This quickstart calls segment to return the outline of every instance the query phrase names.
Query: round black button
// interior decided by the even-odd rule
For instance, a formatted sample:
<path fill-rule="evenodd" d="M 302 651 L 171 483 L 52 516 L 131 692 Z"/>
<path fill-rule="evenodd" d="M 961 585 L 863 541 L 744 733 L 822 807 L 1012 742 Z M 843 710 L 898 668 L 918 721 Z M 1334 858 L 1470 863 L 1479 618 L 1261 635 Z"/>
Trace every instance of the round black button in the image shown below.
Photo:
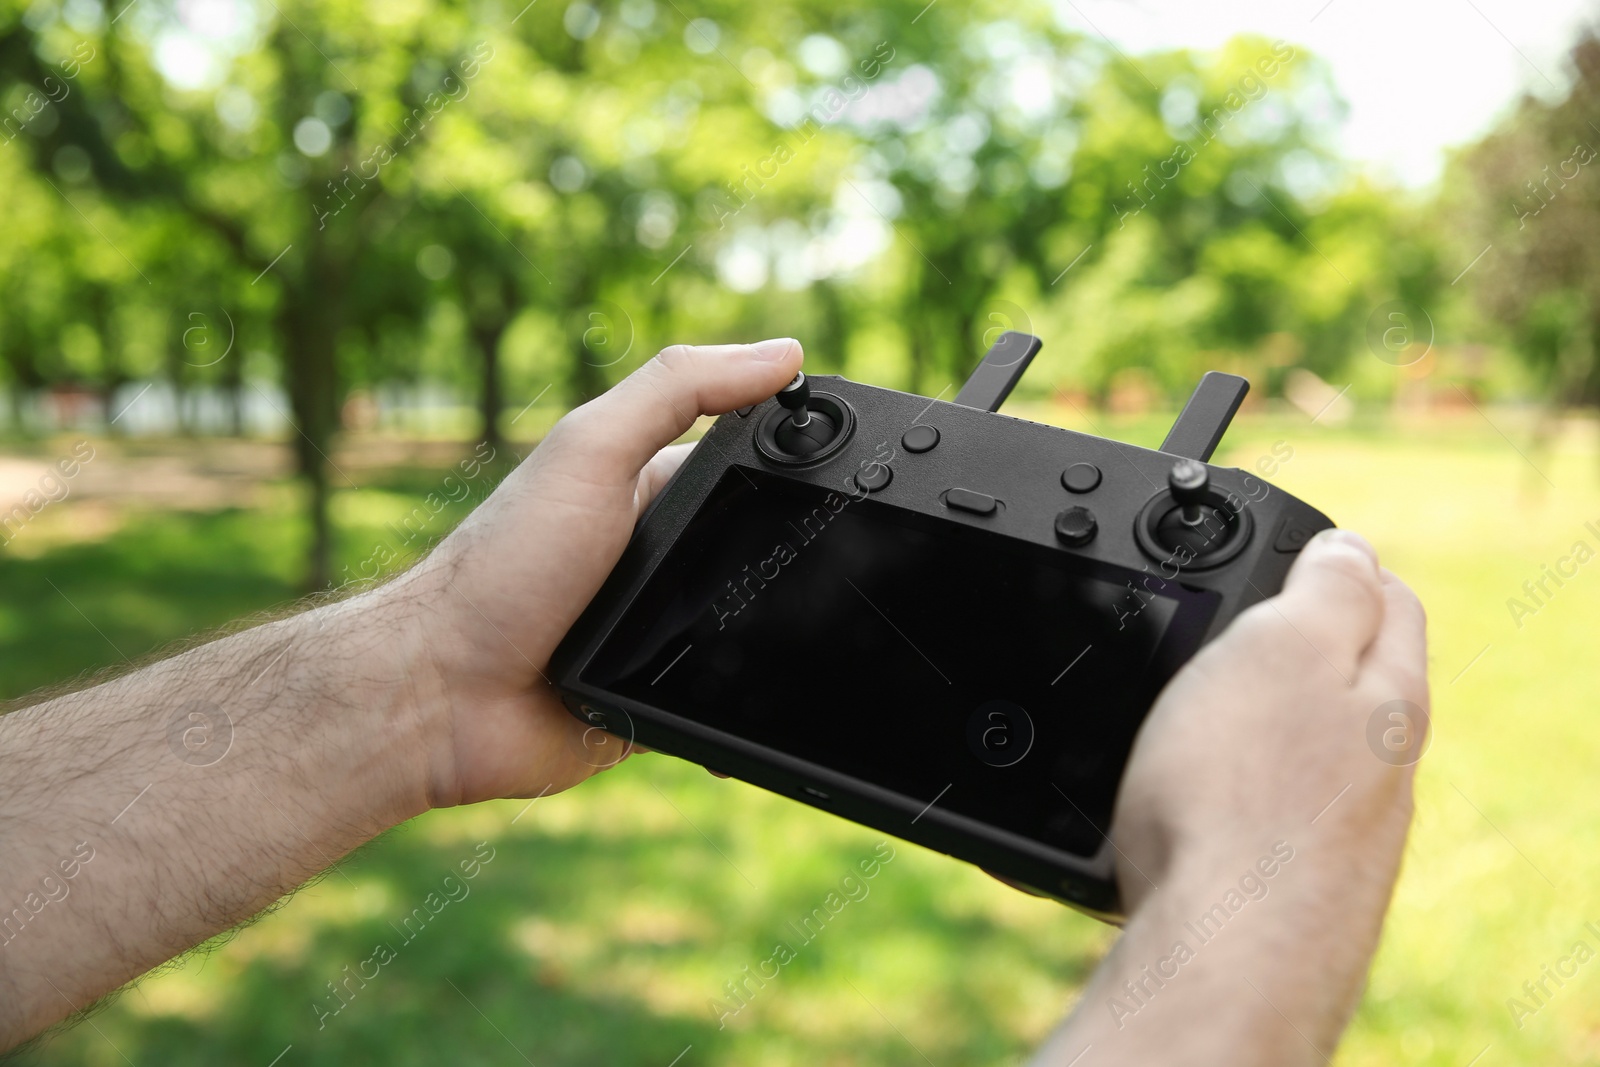
<path fill-rule="evenodd" d="M 1093 490 L 1100 484 L 1102 477 L 1101 472 L 1095 465 L 1088 463 L 1078 463 L 1069 467 L 1063 472 L 1061 480 L 1064 488 L 1073 493 L 1086 493 Z"/>
<path fill-rule="evenodd" d="M 892 471 L 889 466 L 880 462 L 872 462 L 857 471 L 854 477 L 855 485 L 867 492 L 874 492 L 880 490 L 889 485 L 892 479 Z"/>
<path fill-rule="evenodd" d="M 932 449 L 939 443 L 940 437 L 938 430 L 934 426 L 924 425 L 917 425 L 908 430 L 902 437 L 902 445 L 908 451 L 914 453 L 923 453 Z"/>
<path fill-rule="evenodd" d="M 1063 543 L 1076 547 L 1084 546 L 1093 540 L 1097 532 L 1097 522 L 1092 512 L 1084 507 L 1076 506 L 1065 509 L 1056 517 L 1055 530 L 1057 536 Z"/>

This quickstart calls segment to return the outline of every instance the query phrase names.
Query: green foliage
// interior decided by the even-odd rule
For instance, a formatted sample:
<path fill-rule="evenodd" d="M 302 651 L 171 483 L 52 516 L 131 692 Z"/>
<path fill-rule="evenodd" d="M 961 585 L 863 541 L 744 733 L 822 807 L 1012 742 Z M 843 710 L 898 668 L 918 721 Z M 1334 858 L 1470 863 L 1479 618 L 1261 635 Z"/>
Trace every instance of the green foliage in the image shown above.
<path fill-rule="evenodd" d="M 1398 268 L 1378 235 L 1400 227 L 1390 202 L 1373 193 L 1337 194 L 1342 168 L 1324 146 L 1335 97 L 1317 60 L 1295 44 L 1244 37 L 1209 55 L 1178 51 L 1132 59 L 1064 27 L 1045 4 L 719 3 L 692 12 L 647 0 L 510 7 L 463 1 L 218 3 L 227 26 L 172 0 L 111 12 L 94 0 L 11 2 L 0 8 L 0 97 L 18 118 L 0 134 L 1 221 L 10 237 L 0 257 L 12 298 L 0 310 L 0 353 L 14 389 L 160 377 L 247 392 L 260 372 L 243 354 L 267 353 L 288 395 L 297 465 L 311 492 L 313 586 L 329 579 L 328 454 L 349 392 L 424 381 L 476 393 L 484 439 L 498 441 L 502 414 L 549 388 L 571 404 L 604 389 L 666 343 L 801 336 L 817 370 L 846 369 L 930 393 L 957 385 L 1000 328 L 1040 332 L 1054 352 L 1027 385 L 1036 395 L 1067 383 L 1103 395 L 1128 373 L 1175 397 L 1210 365 L 1250 372 L 1270 391 L 1287 362 L 1334 374 L 1358 347 L 1368 310 L 1400 293 L 1420 301 L 1434 290 L 1432 269 Z M 226 318 L 240 356 L 214 361 L 197 324 Z"/>
<path fill-rule="evenodd" d="M 1570 86 L 1558 100 L 1527 98 L 1490 134 L 1455 158 L 1440 213 L 1467 223 L 1457 231 L 1456 253 L 1465 259 L 1482 254 L 1482 263 L 1473 269 L 1473 290 L 1484 327 L 1507 338 L 1535 373 L 1548 398 L 1555 404 L 1589 404 L 1600 398 L 1600 255 L 1595 248 L 1600 236 L 1600 181 L 1594 173 L 1600 150 L 1600 38 L 1591 28 L 1583 33 L 1570 54 Z"/>
<path fill-rule="evenodd" d="M 199 41 L 181 6 L 146 0 L 123 21 L 42 2 L 0 13 L 12 103 L 54 78 L 67 94 L 10 135 L 1 165 L 18 192 L 2 209 L 16 227 L 8 269 L 38 294 L 4 319 L 18 382 L 112 377 L 114 357 L 70 358 L 87 291 L 103 290 L 110 304 L 167 311 L 203 302 L 239 311 L 256 343 L 333 391 L 295 409 L 315 422 L 353 385 L 428 377 L 473 382 L 472 327 L 498 342 L 520 310 L 540 310 L 565 333 L 568 386 L 597 389 L 630 367 L 592 358 L 584 339 L 597 307 L 621 309 L 641 356 L 671 338 L 707 339 L 776 329 L 818 337 L 821 360 L 835 360 L 881 313 L 897 324 L 914 378 L 964 373 L 1002 298 L 1047 318 L 1081 279 L 1115 256 L 1131 216 L 1155 223 L 1156 235 L 1133 236 L 1148 264 L 1106 294 L 1149 312 L 1143 290 L 1165 291 L 1199 275 L 1212 295 L 1162 381 L 1177 390 L 1215 345 L 1246 350 L 1271 331 L 1327 325 L 1289 285 L 1316 255 L 1300 235 L 1317 188 L 1337 175 L 1319 139 L 1329 85 L 1312 57 L 1291 45 L 1244 37 L 1211 57 L 1172 53 L 1130 60 L 1060 27 L 1043 6 L 727 5 L 690 24 L 667 4 L 535 6 L 516 13 L 470 4 L 239 6 L 244 26 L 213 34 L 187 69 L 168 55 L 174 40 Z M 466 312 L 441 338 L 457 355 L 430 361 L 417 335 L 440 303 Z M 172 344 L 148 314 L 101 347 L 157 352 Z M 291 350 L 308 339 L 339 373 L 316 376 Z M 1129 358 L 1091 350 L 1081 373 L 1111 373 Z M 417 257 L 430 247 L 449 254 L 430 276 Z M 59 67 L 75 53 L 91 56 L 70 80 Z"/>

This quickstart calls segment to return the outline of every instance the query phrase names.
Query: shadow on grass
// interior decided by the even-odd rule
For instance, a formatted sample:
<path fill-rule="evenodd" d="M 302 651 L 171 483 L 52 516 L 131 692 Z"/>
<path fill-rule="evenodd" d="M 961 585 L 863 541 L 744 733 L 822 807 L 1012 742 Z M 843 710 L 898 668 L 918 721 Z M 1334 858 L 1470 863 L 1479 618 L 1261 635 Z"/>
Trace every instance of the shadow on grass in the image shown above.
<path fill-rule="evenodd" d="M 764 1064 L 1012 1064 L 1040 1034 L 1020 1034 L 1010 1004 L 1019 993 L 1066 992 L 1086 975 L 1104 944 L 1086 921 L 1045 909 L 1040 929 L 999 922 L 951 894 L 941 880 L 964 873 L 950 861 L 899 842 L 864 898 L 847 906 L 807 944 L 791 924 L 811 912 L 881 837 L 742 785 L 712 781 L 696 768 L 656 757 L 611 773 L 570 795 L 543 801 L 513 826 L 517 803 L 432 813 L 360 850 L 321 882 L 225 944 L 129 992 L 87 1023 L 54 1036 L 22 1062 L 89 1065 L 130 1059 L 134 1064 L 267 1064 L 288 1046 L 280 1065 L 370 1062 L 397 1064 L 472 1063 L 649 1067 Z M 712 999 L 731 1007 L 725 988 L 770 955 L 775 939 L 788 940 L 797 956 L 768 982 L 748 986 L 748 1006 L 722 1030 Z M 493 850 L 472 880 L 462 878 L 460 864 Z M 665 801 L 694 812 L 693 825 Z"/>
<path fill-rule="evenodd" d="M 895 841 L 896 858 L 811 941 L 794 932 L 884 836 L 661 756 L 641 758 L 526 811 L 516 802 L 432 813 L 370 844 L 281 908 L 218 945 L 142 982 L 84 1023 L 52 1035 L 15 1062 L 49 1064 L 268 1064 L 459 1063 L 669 1067 L 813 1065 L 1013 1064 L 1048 1026 L 1107 944 L 1104 929 L 1044 902 L 1025 902 L 955 862 Z M 294 600 L 304 529 L 294 514 L 269 510 L 132 516 L 108 542 L 64 545 L 36 559 L 0 558 L 0 690 L 10 696 L 160 647 L 182 636 Z M 728 986 L 771 957 L 780 939 L 796 954 L 722 1029 L 714 1001 L 729 1008 Z M 459 876 L 481 842 L 495 855 L 470 882 Z M 345 543 L 358 546 L 382 532 L 357 523 L 345 530 Z M 421 490 L 428 477 L 395 475 L 407 490 Z"/>
<path fill-rule="evenodd" d="M 301 542 L 299 523 L 287 517 L 231 510 L 205 514 L 141 516 L 107 542 L 67 544 L 34 559 L 0 555 L 0 649 L 0 693 L 11 698 L 94 669 L 141 657 L 177 639 L 295 599 L 293 576 Z"/>
<path fill-rule="evenodd" d="M 180 638 L 212 630 L 240 618 L 290 605 L 300 598 L 307 528 L 290 492 L 272 492 L 264 508 L 192 512 L 133 512 L 107 540 L 62 544 L 33 559 L 0 552 L 0 699 L 9 699 L 127 659 L 138 660 Z M 506 470 L 486 467 L 476 484 L 478 496 L 448 503 L 413 546 L 403 545 L 393 528 L 378 521 L 345 522 L 337 534 L 334 575 L 360 575 L 376 544 L 407 560 L 449 531 Z M 422 504 L 448 471 L 387 467 L 374 475 L 376 485 L 363 491 L 392 493 L 403 501 L 390 505 L 395 520 Z"/>

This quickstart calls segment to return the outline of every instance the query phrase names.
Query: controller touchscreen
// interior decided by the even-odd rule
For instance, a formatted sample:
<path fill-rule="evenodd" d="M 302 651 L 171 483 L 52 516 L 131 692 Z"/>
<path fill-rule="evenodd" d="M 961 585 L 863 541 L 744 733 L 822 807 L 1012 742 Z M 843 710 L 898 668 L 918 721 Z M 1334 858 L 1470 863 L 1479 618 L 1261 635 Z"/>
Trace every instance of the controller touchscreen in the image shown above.
<path fill-rule="evenodd" d="M 900 794 L 911 808 L 965 816 L 1081 857 L 1099 851 L 1134 734 L 1160 688 L 1200 644 L 1220 596 L 1011 538 L 743 466 L 725 473 L 583 672 L 587 684 Z"/>

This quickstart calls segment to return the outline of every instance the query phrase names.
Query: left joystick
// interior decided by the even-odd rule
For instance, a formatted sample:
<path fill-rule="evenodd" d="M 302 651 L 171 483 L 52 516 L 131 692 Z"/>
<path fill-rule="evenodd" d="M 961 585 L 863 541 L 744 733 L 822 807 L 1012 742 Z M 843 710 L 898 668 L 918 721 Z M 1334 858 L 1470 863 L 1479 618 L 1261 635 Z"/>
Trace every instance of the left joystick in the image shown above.
<path fill-rule="evenodd" d="M 1209 502 L 1209 475 L 1205 464 L 1192 459 L 1185 458 L 1177 461 L 1168 473 L 1168 484 L 1173 499 L 1181 508 L 1180 518 L 1183 524 L 1189 527 L 1198 527 L 1205 517 L 1201 507 Z"/>
<path fill-rule="evenodd" d="M 773 427 L 773 442 L 785 460 L 797 460 L 809 458 L 828 448 L 840 437 L 841 420 L 825 411 L 814 408 L 810 387 L 805 374 L 801 372 L 775 396 L 778 403 L 790 416 Z"/>
<path fill-rule="evenodd" d="M 811 421 L 811 414 L 808 404 L 810 397 L 810 387 L 803 372 L 797 372 L 795 378 L 776 395 L 777 402 L 791 413 L 791 424 L 796 429 L 805 429 Z"/>
<path fill-rule="evenodd" d="M 841 448 L 853 432 L 856 419 L 848 404 L 839 397 L 827 391 L 814 392 L 806 375 L 798 372 L 791 381 L 775 394 L 775 405 L 767 406 L 755 429 L 755 446 L 769 461 L 780 464 L 808 464 L 821 461 Z"/>

